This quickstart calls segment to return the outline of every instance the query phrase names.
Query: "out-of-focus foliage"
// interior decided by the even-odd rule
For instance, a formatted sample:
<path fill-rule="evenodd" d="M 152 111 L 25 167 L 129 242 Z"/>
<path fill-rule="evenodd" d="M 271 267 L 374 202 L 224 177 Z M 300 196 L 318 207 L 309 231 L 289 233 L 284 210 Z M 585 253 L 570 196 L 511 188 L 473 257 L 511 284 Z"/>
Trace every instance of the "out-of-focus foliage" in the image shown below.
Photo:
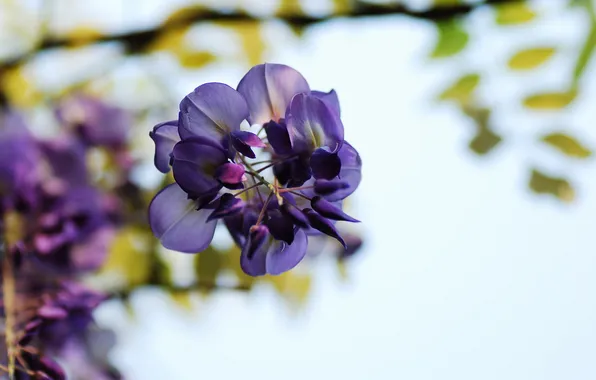
<path fill-rule="evenodd" d="M 542 113 L 562 114 L 573 106 L 575 101 L 581 96 L 581 80 L 596 45 L 596 18 L 593 2 L 589 0 L 569 1 L 551 1 L 551 5 L 574 7 L 575 11 L 579 10 L 585 13 L 590 25 L 582 46 L 572 53 L 567 46 L 537 42 L 535 46 L 528 44 L 519 47 L 514 37 L 517 33 L 522 34 L 528 28 L 537 28 L 536 23 L 540 22 L 542 17 L 552 16 L 535 11 L 535 5 L 528 1 L 487 1 L 483 8 L 489 8 L 493 15 L 495 28 L 490 29 L 490 33 L 498 34 L 502 30 L 510 36 L 511 54 L 507 57 L 501 58 L 498 52 L 491 58 L 495 61 L 503 60 L 503 67 L 511 71 L 511 75 L 526 75 L 535 78 L 533 85 L 523 93 L 512 93 L 510 99 L 518 101 L 528 113 L 540 118 Z M 516 130 L 507 132 L 512 136 L 503 135 L 507 129 L 493 124 L 491 116 L 503 112 L 491 95 L 492 89 L 483 87 L 488 83 L 499 83 L 499 76 L 508 75 L 501 69 L 483 71 L 482 76 L 476 72 L 483 68 L 469 64 L 462 67 L 462 72 L 455 71 L 453 81 L 442 91 L 438 93 L 438 99 L 455 105 L 474 122 L 476 131 L 469 143 L 470 150 L 478 155 L 487 155 L 493 153 L 499 144 L 505 144 L 524 126 L 516 126 Z M 461 54 L 475 54 L 464 49 L 464 41 L 486 38 L 480 33 L 472 35 L 467 28 L 468 15 L 447 21 L 436 21 L 438 30 L 436 42 L 430 53 L 432 58 L 446 58 L 461 59 Z M 563 202 L 569 202 L 574 199 L 575 193 L 571 179 L 567 178 L 565 173 L 551 174 L 529 167 L 528 188 L 535 193 L 552 195 Z M 553 147 L 565 156 L 587 160 L 591 155 L 590 142 L 579 140 L 577 136 L 572 136 L 562 131 L 554 133 L 538 132 L 534 137 L 541 145 Z M 555 59 L 563 51 L 576 56 L 573 71 L 569 73 L 570 82 L 558 88 L 547 87 L 541 88 L 541 69 Z M 545 131 L 552 131 L 553 125 L 544 125 Z M 488 48 L 482 50 L 481 55 L 492 50 Z"/>

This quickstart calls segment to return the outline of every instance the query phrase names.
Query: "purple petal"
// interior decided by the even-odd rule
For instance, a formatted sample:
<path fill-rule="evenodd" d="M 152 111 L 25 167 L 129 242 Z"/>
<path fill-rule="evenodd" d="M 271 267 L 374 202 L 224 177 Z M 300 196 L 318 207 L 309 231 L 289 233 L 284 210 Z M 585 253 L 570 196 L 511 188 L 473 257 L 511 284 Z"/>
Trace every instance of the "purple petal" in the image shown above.
<path fill-rule="evenodd" d="M 334 193 L 339 190 L 343 190 L 349 188 L 349 184 L 347 182 L 339 180 L 331 180 L 319 179 L 314 181 L 314 190 L 316 194 L 323 195 L 330 195 Z"/>
<path fill-rule="evenodd" d="M 293 96 L 299 93 L 309 93 L 310 89 L 308 84 L 302 75 L 297 71 L 287 65 L 266 63 L 252 67 L 248 72 L 241 80 L 238 86 L 238 91 L 243 95 L 247 102 L 250 110 L 250 115 L 247 120 L 251 124 L 263 124 L 272 120 L 277 122 L 284 117 L 287 107 Z"/>
<path fill-rule="evenodd" d="M 330 180 L 338 176 L 340 172 L 341 168 L 341 161 L 337 153 L 330 153 L 325 150 L 321 148 L 317 148 L 310 158 L 310 166 L 312 170 L 313 177 L 317 179 L 323 179 Z"/>
<path fill-rule="evenodd" d="M 317 97 L 305 94 L 297 94 L 292 100 L 287 110 L 285 118 L 289 135 L 293 150 L 297 152 L 311 152 L 320 147 L 326 147 L 329 152 L 334 153 L 340 149 L 343 142 L 344 134 L 344 130 L 343 125 L 337 113 L 327 106 L 325 102 Z"/>
<path fill-rule="evenodd" d="M 294 205 L 289 204 L 288 202 L 284 202 L 280 208 L 281 212 L 287 216 L 287 217 L 291 218 L 294 223 L 295 224 L 300 227 L 305 228 L 309 227 L 308 219 L 301 210 Z"/>
<path fill-rule="evenodd" d="M 165 173 L 169 172 L 170 168 L 170 156 L 175 145 L 181 140 L 178 131 L 178 120 L 174 120 L 158 124 L 154 128 L 149 134 L 155 144 L 155 150 L 154 163 L 156 167 L 160 172 Z"/>
<path fill-rule="evenodd" d="M 154 234 L 165 248 L 187 253 L 196 253 L 205 250 L 209 245 L 213 237 L 217 221 L 206 222 L 211 210 L 205 209 L 196 211 L 196 202 L 189 200 L 186 193 L 176 184 L 171 184 L 160 191 L 153 199 L 149 207 L 149 223 Z"/>
<path fill-rule="evenodd" d="M 303 190 L 302 193 L 308 197 L 312 197 L 317 194 L 322 196 L 329 201 L 338 201 L 344 199 L 353 193 L 359 186 L 361 179 L 361 172 L 362 162 L 358 152 L 347 142 L 345 141 L 338 153 L 338 155 L 341 161 L 341 169 L 338 177 L 328 182 L 339 184 L 337 186 L 342 188 L 330 194 L 316 193 L 311 189 Z M 312 179 L 304 183 L 305 186 L 314 185 L 316 180 Z"/>
<path fill-rule="evenodd" d="M 325 92 L 317 91 L 311 91 L 311 95 L 312 95 L 322 100 L 332 109 L 339 115 L 341 114 L 339 100 L 336 91 L 332 89 L 332 90 L 326 93 Z"/>
<path fill-rule="evenodd" d="M 246 244 L 246 255 L 249 260 L 253 259 L 255 254 L 263 245 L 268 238 L 269 240 L 270 234 L 268 228 L 264 225 L 254 225 L 250 227 L 248 240 Z"/>
<path fill-rule="evenodd" d="M 233 195 L 234 194 L 226 193 L 220 197 L 218 205 L 214 211 L 210 215 L 207 220 L 208 221 L 231 216 L 241 212 L 244 208 L 246 204 L 242 199 Z"/>
<path fill-rule="evenodd" d="M 353 222 L 359 222 L 358 220 L 350 216 L 345 213 L 339 208 L 334 205 L 330 202 L 324 199 L 319 196 L 312 197 L 311 203 L 312 207 L 316 212 L 325 217 L 329 219 L 346 221 Z"/>
<path fill-rule="evenodd" d="M 248 258 L 248 251 L 249 243 L 244 245 L 241 255 L 241 267 L 246 274 L 253 276 L 258 276 L 268 274 L 276 275 L 287 271 L 295 267 L 305 256 L 308 243 L 307 235 L 301 230 L 297 230 L 293 243 L 289 245 L 285 242 L 273 239 L 270 235 L 255 253 L 251 259 Z"/>
<path fill-rule="evenodd" d="M 294 237 L 294 226 L 293 219 L 283 214 L 278 210 L 273 210 L 268 212 L 268 219 L 266 223 L 268 227 L 271 234 L 275 239 L 284 241 L 288 244 L 292 244 Z"/>
<path fill-rule="evenodd" d="M 285 123 L 280 123 L 273 121 L 263 124 L 267 135 L 268 141 L 276 154 L 281 155 L 289 155 L 293 153 L 291 144 L 287 128 Z"/>
<path fill-rule="evenodd" d="M 215 178 L 216 178 L 225 185 L 235 185 L 240 184 L 246 179 L 244 167 L 242 165 L 228 162 L 218 167 L 215 173 Z"/>
<path fill-rule="evenodd" d="M 208 140 L 194 138 L 192 139 L 184 140 L 176 144 L 172 152 L 172 165 L 174 177 L 177 183 L 188 193 L 194 196 L 200 196 L 206 194 L 211 194 L 215 191 L 221 189 L 221 184 L 215 177 L 218 168 L 222 165 L 227 162 L 226 154 L 223 150 L 214 145 Z"/>
<path fill-rule="evenodd" d="M 265 145 L 256 134 L 250 132 L 244 131 L 236 131 L 231 133 L 231 137 L 232 145 L 236 150 L 245 156 L 252 158 L 256 157 L 255 153 L 252 151 L 251 147 L 265 147 Z"/>
<path fill-rule="evenodd" d="M 240 124 L 248 115 L 248 107 L 242 95 L 227 85 L 220 83 L 207 83 L 198 87 L 184 98 L 180 104 L 180 111 L 179 116 L 180 128 L 179 133 L 183 140 L 193 136 L 206 138 L 218 144 L 231 132 L 239 130 Z"/>
<path fill-rule="evenodd" d="M 64 309 L 60 307 L 56 306 L 48 305 L 44 305 L 38 309 L 37 314 L 41 317 L 47 319 L 62 319 L 67 317 L 68 316 L 68 312 Z"/>
<path fill-rule="evenodd" d="M 303 210 L 309 221 L 311 227 L 323 233 L 336 239 L 346 248 L 348 247 L 345 242 L 339 234 L 332 223 L 324 217 L 319 214 L 310 208 Z"/>

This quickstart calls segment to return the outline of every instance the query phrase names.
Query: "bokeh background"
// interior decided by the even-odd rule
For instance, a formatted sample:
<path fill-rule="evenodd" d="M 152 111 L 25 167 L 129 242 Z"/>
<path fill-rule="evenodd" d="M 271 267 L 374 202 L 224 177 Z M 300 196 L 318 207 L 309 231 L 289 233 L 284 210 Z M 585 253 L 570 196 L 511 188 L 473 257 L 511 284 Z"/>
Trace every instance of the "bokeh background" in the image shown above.
<path fill-rule="evenodd" d="M 115 294 L 95 312 L 99 325 L 115 330 L 118 340 L 109 357 L 128 379 L 413 379 L 593 379 L 596 375 L 596 249 L 596 169 L 592 158 L 596 140 L 596 17 L 594 0 L 438 0 L 380 1 L 346 0 L 219 0 L 207 1 L 123 0 L 0 0 L 0 101 L 22 111 L 37 134 L 50 134 L 53 104 L 73 93 L 89 93 L 128 110 L 134 117 L 129 146 L 136 163 L 131 175 L 144 204 L 165 181 L 152 164 L 153 146 L 147 134 L 156 123 L 174 118 L 181 98 L 201 83 L 216 81 L 235 86 L 250 66 L 264 62 L 284 63 L 298 69 L 315 89 L 338 91 L 347 138 L 359 151 L 363 160 L 363 182 L 346 207 L 362 223 L 345 229 L 363 238 L 363 248 L 347 260 L 338 260 L 336 243 L 321 244 L 313 255 L 288 274 L 255 280 L 242 275 L 235 261 L 238 255 L 225 231 L 218 232 L 212 249 L 196 257 L 162 250 L 141 223 L 123 228 L 114 241 L 111 255 L 101 273 L 87 280 L 91 285 Z M 109 162 L 99 151 L 88 157 L 98 176 L 109 174 Z"/>

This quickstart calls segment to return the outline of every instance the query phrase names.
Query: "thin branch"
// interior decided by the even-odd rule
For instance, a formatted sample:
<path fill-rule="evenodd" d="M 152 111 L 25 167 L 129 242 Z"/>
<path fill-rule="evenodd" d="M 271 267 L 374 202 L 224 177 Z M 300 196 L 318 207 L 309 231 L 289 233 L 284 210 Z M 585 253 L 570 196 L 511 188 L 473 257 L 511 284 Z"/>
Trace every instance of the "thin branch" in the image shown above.
<path fill-rule="evenodd" d="M 142 289 L 160 289 L 167 292 L 178 293 L 190 293 L 200 291 L 238 291 L 243 292 L 250 291 L 251 287 L 252 286 L 244 284 L 232 285 L 223 285 L 212 282 L 206 282 L 199 282 L 186 286 L 182 286 L 163 284 L 156 284 L 148 283 L 135 285 L 119 290 L 110 292 L 110 298 L 114 299 L 123 298 L 127 298 L 135 291 Z"/>
<path fill-rule="evenodd" d="M 189 10 L 184 16 L 173 21 L 167 22 L 152 29 L 101 36 L 94 41 L 95 43 L 108 42 L 118 42 L 123 45 L 127 53 L 134 54 L 142 52 L 163 33 L 168 31 L 186 27 L 196 23 L 205 22 L 262 22 L 274 20 L 280 20 L 298 28 L 302 28 L 337 18 L 360 18 L 391 15 L 401 15 L 422 20 L 435 21 L 447 20 L 463 16 L 482 6 L 523 2 L 523 0 L 485 0 L 485 1 L 473 4 L 462 4 L 447 6 L 438 6 L 424 10 L 416 10 L 400 3 L 383 5 L 364 3 L 357 0 L 348 11 L 321 16 L 317 16 L 301 14 L 282 14 L 263 17 L 255 16 L 242 12 L 223 12 L 212 9 L 211 10 L 199 9 L 195 11 Z M 65 37 L 50 37 L 45 38 L 37 45 L 36 49 L 21 55 L 9 59 L 0 65 L 0 70 L 14 67 L 30 59 L 40 51 L 70 46 L 73 42 L 73 38 Z"/>

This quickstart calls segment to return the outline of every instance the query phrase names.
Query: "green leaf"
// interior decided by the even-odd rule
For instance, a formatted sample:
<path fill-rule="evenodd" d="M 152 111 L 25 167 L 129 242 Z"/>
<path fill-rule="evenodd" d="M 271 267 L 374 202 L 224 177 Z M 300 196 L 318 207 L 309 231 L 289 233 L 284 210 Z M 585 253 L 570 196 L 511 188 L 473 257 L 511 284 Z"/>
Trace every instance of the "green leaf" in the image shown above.
<path fill-rule="evenodd" d="M 548 194 L 553 196 L 564 202 L 572 202 L 575 197 L 575 193 L 570 183 L 566 179 L 557 177 L 550 176 L 536 169 L 532 169 L 531 176 L 529 182 L 529 186 L 532 191 L 539 194 Z"/>
<path fill-rule="evenodd" d="M 502 141 L 502 137 L 495 133 L 492 129 L 488 128 L 480 128 L 478 132 L 475 137 L 471 140 L 469 144 L 469 148 L 474 152 L 479 155 L 483 155 L 487 154 L 491 151 Z"/>
<path fill-rule="evenodd" d="M 515 3 L 508 3 L 502 4 L 495 6 L 496 16 L 496 20 L 497 24 L 502 25 L 516 25 L 526 23 L 532 21 L 536 16 L 536 14 L 526 3 L 519 2 Z"/>
<path fill-rule="evenodd" d="M 522 50 L 518 52 L 509 60 L 508 65 L 510 69 L 517 70 L 528 70 L 533 69 L 545 63 L 554 54 L 556 49 L 552 47 L 539 47 Z"/>
<path fill-rule="evenodd" d="M 452 56 L 462 51 L 467 45 L 469 38 L 469 36 L 459 21 L 446 21 L 437 23 L 438 39 L 434 49 L 430 55 L 431 58 L 443 58 Z"/>
<path fill-rule="evenodd" d="M 480 75 L 476 73 L 470 73 L 464 75 L 458 79 L 439 95 L 438 99 L 443 101 L 448 100 L 453 100 L 457 101 L 461 103 L 465 103 L 469 101 L 475 90 L 480 82 Z"/>
<path fill-rule="evenodd" d="M 573 157 L 580 158 L 586 158 L 591 156 L 592 152 L 580 142 L 575 138 L 564 133 L 560 132 L 555 132 L 542 137 L 541 140 L 546 143 L 557 149 L 566 155 Z"/>
<path fill-rule="evenodd" d="M 575 91 L 570 91 L 566 92 L 552 92 L 540 93 L 528 96 L 524 99 L 523 103 L 525 107 L 535 110 L 558 110 L 564 108 L 570 104 L 575 98 L 577 94 Z"/>

